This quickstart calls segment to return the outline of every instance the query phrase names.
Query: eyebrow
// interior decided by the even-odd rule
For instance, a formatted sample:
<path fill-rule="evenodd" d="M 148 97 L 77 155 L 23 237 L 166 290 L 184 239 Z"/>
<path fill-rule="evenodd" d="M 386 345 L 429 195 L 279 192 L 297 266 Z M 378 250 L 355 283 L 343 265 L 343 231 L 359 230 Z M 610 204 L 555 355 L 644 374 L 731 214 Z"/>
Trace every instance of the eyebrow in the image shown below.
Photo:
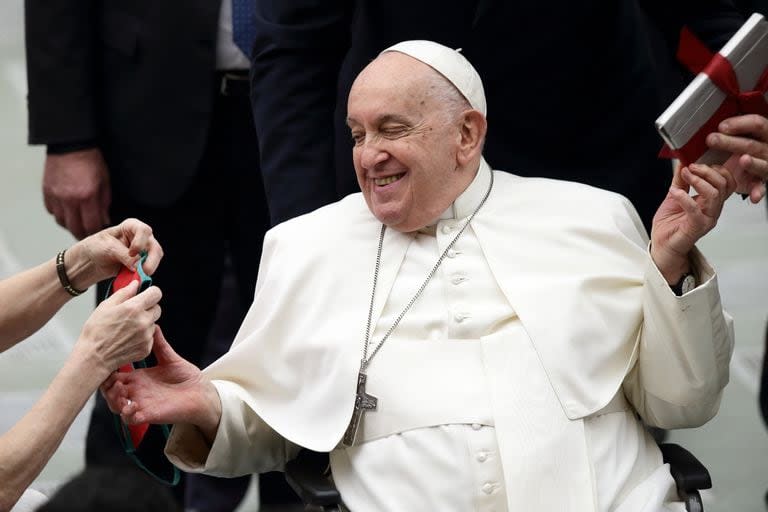
<path fill-rule="evenodd" d="M 409 125 L 411 124 L 411 120 L 404 116 L 396 114 L 383 114 L 375 119 L 376 124 L 384 124 L 390 122 L 394 122 Z M 348 127 L 353 123 L 360 124 L 358 121 L 351 117 L 347 117 L 346 122 Z"/>

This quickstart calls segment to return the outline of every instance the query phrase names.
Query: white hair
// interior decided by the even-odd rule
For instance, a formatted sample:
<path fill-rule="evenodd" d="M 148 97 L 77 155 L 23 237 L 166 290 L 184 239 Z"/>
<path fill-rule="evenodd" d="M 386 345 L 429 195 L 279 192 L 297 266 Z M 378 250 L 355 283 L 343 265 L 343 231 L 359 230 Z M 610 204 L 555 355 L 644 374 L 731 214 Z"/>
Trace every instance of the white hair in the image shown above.
<path fill-rule="evenodd" d="M 454 84 L 450 82 L 447 78 L 431 67 L 427 66 L 429 70 L 428 75 L 428 95 L 436 99 L 447 119 L 452 121 L 464 111 L 472 109 L 471 105 Z"/>

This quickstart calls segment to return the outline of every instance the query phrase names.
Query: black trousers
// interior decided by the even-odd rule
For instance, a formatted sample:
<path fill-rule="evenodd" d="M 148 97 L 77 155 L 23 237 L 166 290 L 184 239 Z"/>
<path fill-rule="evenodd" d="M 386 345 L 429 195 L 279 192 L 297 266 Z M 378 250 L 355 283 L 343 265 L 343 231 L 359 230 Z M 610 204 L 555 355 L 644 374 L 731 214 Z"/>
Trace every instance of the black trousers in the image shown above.
<path fill-rule="evenodd" d="M 194 182 L 179 200 L 166 207 L 147 206 L 139 199 L 126 197 L 114 190 L 110 214 L 113 222 L 118 223 L 128 217 L 135 217 L 149 224 L 164 250 L 164 258 L 152 280 L 163 290 L 161 326 L 168 341 L 181 356 L 202 367 L 226 351 L 253 297 L 264 234 L 269 226 L 269 218 L 259 166 L 258 146 L 247 95 L 223 96 L 217 92 L 206 147 Z M 250 478 L 221 479 L 197 475 L 186 475 L 186 480 L 173 490 L 180 501 L 186 501 L 185 507 L 202 512 L 227 512 L 237 507 L 247 489 Z M 86 465 L 116 465 L 132 464 L 125 454 L 115 432 L 112 415 L 98 393 L 86 440 Z M 263 502 L 283 503 L 297 500 L 280 475 L 264 477 L 261 488 Z M 161 448 L 152 447 L 158 459 L 157 467 L 167 466 Z M 98 298 L 103 299 L 105 286 L 101 285 Z"/>

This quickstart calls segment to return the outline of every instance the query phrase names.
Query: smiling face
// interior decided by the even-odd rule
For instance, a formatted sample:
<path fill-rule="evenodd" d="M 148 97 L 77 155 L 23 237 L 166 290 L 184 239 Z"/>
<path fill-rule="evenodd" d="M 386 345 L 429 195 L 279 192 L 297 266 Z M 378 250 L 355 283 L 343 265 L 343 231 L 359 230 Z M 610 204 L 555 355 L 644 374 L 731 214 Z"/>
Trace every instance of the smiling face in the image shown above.
<path fill-rule="evenodd" d="M 364 69 L 355 81 L 349 95 L 347 120 L 354 142 L 353 161 L 359 185 L 369 208 L 379 221 L 401 232 L 413 231 L 435 222 L 472 181 L 479 165 L 479 148 L 473 161 L 467 161 L 465 153 L 465 122 L 461 106 L 463 100 L 456 90 L 459 103 L 446 97 L 445 87 L 452 87 L 445 79 L 430 67 L 402 53 L 390 52 L 381 55 Z"/>

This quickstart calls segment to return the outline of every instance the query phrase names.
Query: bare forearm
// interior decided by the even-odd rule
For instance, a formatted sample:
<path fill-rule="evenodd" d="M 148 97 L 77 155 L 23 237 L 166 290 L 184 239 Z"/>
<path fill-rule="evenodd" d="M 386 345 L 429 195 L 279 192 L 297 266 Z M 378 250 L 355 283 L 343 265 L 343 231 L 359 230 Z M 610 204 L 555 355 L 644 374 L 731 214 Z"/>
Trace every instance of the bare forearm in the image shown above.
<path fill-rule="evenodd" d="M 4 280 L 0 281 L 0 353 L 39 330 L 71 297 L 63 288 L 58 277 L 55 258 Z M 65 269 L 71 285 L 78 289 L 86 289 L 97 282 L 98 278 L 82 253 L 81 245 L 75 245 L 65 253 Z"/>
<path fill-rule="evenodd" d="M 68 301 L 70 297 L 60 284 L 56 272 L 55 261 L 52 259 L 43 264 L 11 277 L 0 282 L 0 351 L 9 348 L 33 333 L 41 327 Z"/>
<path fill-rule="evenodd" d="M 18 423 L 0 438 L 0 480 L 3 484 L 0 488 L 0 510 L 8 510 L 38 475 L 58 447 L 72 423 L 96 388 L 107 377 L 107 371 L 91 358 L 74 353 L 64 365 L 42 397 Z"/>

